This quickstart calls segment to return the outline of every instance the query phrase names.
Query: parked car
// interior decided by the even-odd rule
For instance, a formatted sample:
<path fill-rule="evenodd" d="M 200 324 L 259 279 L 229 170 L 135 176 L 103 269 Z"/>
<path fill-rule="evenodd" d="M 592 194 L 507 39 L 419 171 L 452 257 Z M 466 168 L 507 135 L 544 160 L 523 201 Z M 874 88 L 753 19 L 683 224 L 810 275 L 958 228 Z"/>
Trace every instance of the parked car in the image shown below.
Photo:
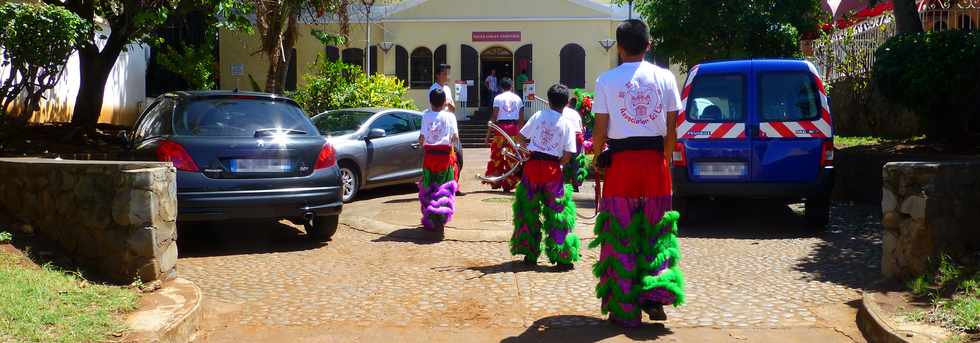
<path fill-rule="evenodd" d="M 679 116 L 672 172 L 676 207 L 683 210 L 692 198 L 707 197 L 767 198 L 805 202 L 805 217 L 813 225 L 823 228 L 829 219 L 830 198 L 834 177 L 833 157 L 834 153 L 832 123 L 827 94 L 818 73 L 810 62 L 799 60 L 744 60 L 700 64 L 691 69 L 683 93 L 684 109 Z"/>
<path fill-rule="evenodd" d="M 178 220 L 184 222 L 261 218 L 286 219 L 305 225 L 308 235 L 315 240 L 328 240 L 336 231 L 342 207 L 340 179 L 335 150 L 319 133 L 299 106 L 290 99 L 270 94 L 232 91 L 171 92 L 156 98 L 139 117 L 127 140 L 131 154 L 138 160 L 172 161 L 177 171 Z"/>
<path fill-rule="evenodd" d="M 380 108 L 358 108 L 328 111 L 317 115 L 312 118 L 313 123 L 335 148 L 343 187 L 343 200 L 348 203 L 354 199 L 360 190 L 396 184 L 408 184 L 416 182 L 422 173 L 422 151 L 418 141 L 422 117 L 421 113 L 409 110 Z"/>

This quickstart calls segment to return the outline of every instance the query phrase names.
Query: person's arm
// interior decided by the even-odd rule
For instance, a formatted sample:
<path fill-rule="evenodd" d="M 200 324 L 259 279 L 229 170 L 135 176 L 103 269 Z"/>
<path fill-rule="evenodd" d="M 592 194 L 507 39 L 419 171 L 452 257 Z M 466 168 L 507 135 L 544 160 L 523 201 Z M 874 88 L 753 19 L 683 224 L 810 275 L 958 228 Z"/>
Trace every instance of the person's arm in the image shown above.
<path fill-rule="evenodd" d="M 424 145 L 424 135 L 422 134 L 420 134 L 418 138 L 418 143 L 420 146 Z"/>
<path fill-rule="evenodd" d="M 664 158 L 667 159 L 668 163 L 672 161 L 673 155 L 672 155 L 674 148 L 676 140 L 676 122 L 678 115 L 678 111 L 667 111 L 666 123 L 667 121 L 666 134 L 664 144 Z"/>
<path fill-rule="evenodd" d="M 572 156 L 572 154 L 566 151 L 567 152 L 564 152 L 560 160 L 560 164 L 563 166 L 568 164 L 571 160 Z"/>
<path fill-rule="evenodd" d="M 604 150 L 608 135 L 609 117 L 609 113 L 596 113 L 595 116 L 594 129 L 592 138 L 593 142 L 592 151 L 597 156 Z M 593 164 L 594 170 L 599 168 L 595 168 L 595 164 L 599 159 L 594 157 Z"/>

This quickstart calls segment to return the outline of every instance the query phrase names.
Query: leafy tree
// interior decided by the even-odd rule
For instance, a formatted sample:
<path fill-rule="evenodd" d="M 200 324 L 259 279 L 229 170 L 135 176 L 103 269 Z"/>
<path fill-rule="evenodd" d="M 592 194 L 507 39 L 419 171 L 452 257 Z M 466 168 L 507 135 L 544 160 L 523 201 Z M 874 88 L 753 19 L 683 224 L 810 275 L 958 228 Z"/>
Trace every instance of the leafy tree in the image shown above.
<path fill-rule="evenodd" d="M 415 103 L 406 97 L 408 87 L 400 80 L 391 76 L 378 74 L 366 75 L 362 69 L 356 66 L 330 60 L 321 55 L 312 67 L 310 72 L 304 76 L 306 83 L 295 92 L 288 94 L 302 106 L 307 113 L 313 115 L 329 110 L 345 108 L 370 107 L 379 107 L 415 109 Z"/>
<path fill-rule="evenodd" d="M 255 24 L 261 37 L 261 52 L 265 55 L 269 63 L 266 79 L 265 90 L 271 93 L 283 93 L 289 57 L 288 55 L 297 40 L 299 18 L 319 18 L 332 13 L 340 20 L 341 34 L 345 36 L 349 30 L 349 25 L 347 12 L 351 0 L 252 0 L 254 4 L 256 19 Z M 311 33 L 321 40 L 331 40 L 342 41 L 341 36 L 317 30 Z"/>
<path fill-rule="evenodd" d="M 187 83 L 191 89 L 198 90 L 207 90 L 214 89 L 216 85 L 214 69 L 215 59 L 211 49 L 211 44 L 205 44 L 201 46 L 192 46 L 180 44 L 177 48 L 170 46 L 162 46 L 162 51 L 158 56 L 157 61 L 161 67 L 177 75 Z"/>
<path fill-rule="evenodd" d="M 62 77 L 65 65 L 75 50 L 74 46 L 83 37 L 78 33 L 83 31 L 89 26 L 82 18 L 62 8 L 40 4 L 29 4 L 7 3 L 0 5 L 0 45 L 3 49 L 1 66 L 10 71 L 0 85 L 0 112 L 6 112 L 16 101 L 21 100 L 21 120 L 26 121 L 37 108 L 44 92 L 53 88 Z"/>
<path fill-rule="evenodd" d="M 821 17 L 825 15 L 820 6 L 820 0 L 636 0 L 635 7 L 649 25 L 654 42 L 653 47 L 655 54 L 668 56 L 688 67 L 706 60 L 769 57 L 785 57 L 800 56 L 800 33 L 817 29 Z"/>

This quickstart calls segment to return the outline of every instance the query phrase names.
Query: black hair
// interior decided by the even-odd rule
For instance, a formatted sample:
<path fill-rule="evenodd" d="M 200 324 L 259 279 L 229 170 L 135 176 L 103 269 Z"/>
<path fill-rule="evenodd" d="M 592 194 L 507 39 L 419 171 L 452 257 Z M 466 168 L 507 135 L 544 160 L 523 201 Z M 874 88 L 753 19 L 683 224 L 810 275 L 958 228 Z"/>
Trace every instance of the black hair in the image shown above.
<path fill-rule="evenodd" d="M 447 64 L 438 64 L 436 68 L 436 74 L 442 73 L 444 71 L 451 69 L 451 65 Z"/>
<path fill-rule="evenodd" d="M 641 20 L 635 19 L 625 21 L 619 25 L 616 31 L 616 43 L 629 55 L 636 55 L 644 53 L 650 43 L 650 37 L 648 27 Z"/>
<path fill-rule="evenodd" d="M 563 84 L 555 84 L 550 87 L 547 92 L 548 99 L 551 109 L 559 109 L 563 108 L 567 105 L 569 98 L 569 88 Z"/>
<path fill-rule="evenodd" d="M 513 81 L 509 78 L 504 77 L 500 82 L 500 86 L 503 90 L 508 91 L 512 89 L 513 85 Z"/>
<path fill-rule="evenodd" d="M 436 88 L 431 91 L 429 95 L 429 99 L 430 105 L 434 108 L 440 107 L 445 105 L 446 99 L 446 95 L 442 88 Z"/>

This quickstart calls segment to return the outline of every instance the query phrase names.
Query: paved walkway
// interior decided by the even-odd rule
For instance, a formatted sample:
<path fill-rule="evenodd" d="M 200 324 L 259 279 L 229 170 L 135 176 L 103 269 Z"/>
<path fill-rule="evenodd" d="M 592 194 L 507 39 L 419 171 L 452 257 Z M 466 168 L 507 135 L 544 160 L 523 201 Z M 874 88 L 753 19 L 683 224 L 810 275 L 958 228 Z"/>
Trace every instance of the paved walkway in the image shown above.
<path fill-rule="evenodd" d="M 662 326 L 651 326 L 641 334 L 617 331 L 603 322 L 594 293 L 595 279 L 590 273 L 598 251 L 586 250 L 574 271 L 557 272 L 546 264 L 529 270 L 508 253 L 507 243 L 499 241 L 430 241 L 411 237 L 419 214 L 397 209 L 405 203 L 417 210 L 411 186 L 365 192 L 366 200 L 346 206 L 342 221 L 349 222 L 360 213 L 369 213 L 375 221 L 389 221 L 399 229 L 380 235 L 370 228 L 343 226 L 331 243 L 325 245 L 306 243 L 300 228 L 280 223 L 231 223 L 181 233 L 179 273 L 202 287 L 210 309 L 205 340 L 222 342 L 244 334 L 255 340 L 275 341 L 282 335 L 308 339 L 319 337 L 378 340 L 386 334 L 409 335 L 414 340 L 441 341 L 467 333 L 476 341 L 531 338 L 557 341 L 570 334 L 598 339 L 658 335 L 690 342 L 691 337 L 717 337 L 718 341 L 786 341 L 841 341 L 862 340 L 854 325 L 852 303 L 859 298 L 859 290 L 877 276 L 880 248 L 874 207 L 836 205 L 830 231 L 816 236 L 802 228 L 803 219 L 787 207 L 755 202 L 710 203 L 712 218 L 702 225 L 681 228 L 682 266 L 687 280 L 688 306 L 667 309 L 670 320 Z M 507 234 L 509 213 L 506 201 L 485 201 L 508 195 L 472 193 L 460 199 L 461 212 L 453 224 L 460 232 L 481 229 Z M 481 170 L 480 154 L 467 150 L 466 176 Z M 469 192 L 480 187 L 476 181 L 463 182 Z M 370 334 L 354 329 L 371 326 Z M 585 224 L 578 231 L 592 231 Z"/>

